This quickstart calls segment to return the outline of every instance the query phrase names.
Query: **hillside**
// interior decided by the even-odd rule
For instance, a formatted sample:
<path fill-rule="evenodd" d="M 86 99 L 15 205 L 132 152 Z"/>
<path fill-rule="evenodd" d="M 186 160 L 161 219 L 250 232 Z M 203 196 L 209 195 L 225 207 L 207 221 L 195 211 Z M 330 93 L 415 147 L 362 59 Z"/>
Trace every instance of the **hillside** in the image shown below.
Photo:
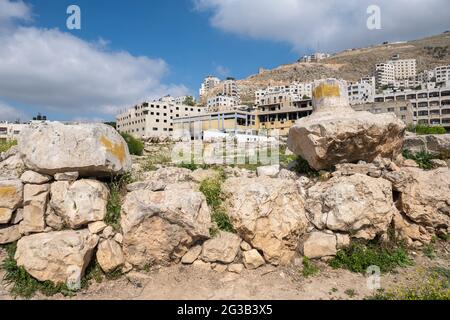
<path fill-rule="evenodd" d="M 283 65 L 272 70 L 266 70 L 259 74 L 253 75 L 245 79 L 237 81 L 240 86 L 242 99 L 244 104 L 252 104 L 254 101 L 254 92 L 269 85 L 285 85 L 297 80 L 303 82 L 309 81 L 326 77 L 342 78 L 349 81 L 357 81 L 362 77 L 373 73 L 373 69 L 375 64 L 386 61 L 394 54 L 400 54 L 401 58 L 413 58 L 417 59 L 418 72 L 443 65 L 450 64 L 450 33 L 444 33 L 439 35 L 398 44 L 377 45 L 366 48 L 352 49 L 344 51 L 324 60 L 320 63 L 295 63 Z"/>

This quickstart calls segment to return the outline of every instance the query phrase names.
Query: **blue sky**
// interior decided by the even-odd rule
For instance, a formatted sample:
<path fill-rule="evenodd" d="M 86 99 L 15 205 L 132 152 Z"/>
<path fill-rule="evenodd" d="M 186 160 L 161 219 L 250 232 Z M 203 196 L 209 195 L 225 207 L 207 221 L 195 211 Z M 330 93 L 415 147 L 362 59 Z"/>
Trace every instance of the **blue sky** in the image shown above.
<path fill-rule="evenodd" d="M 322 51 L 333 52 L 352 47 L 360 47 L 388 40 L 408 40 L 436 34 L 449 29 L 450 0 L 428 0 L 426 7 L 422 0 L 323 0 L 319 1 L 301 0 L 116 0 L 0 0 L 0 113 L 0 120 L 28 119 L 40 111 L 53 120 L 112 120 L 119 110 L 148 98 L 154 98 L 168 93 L 174 95 L 191 94 L 196 96 L 202 79 L 210 73 L 220 77 L 233 76 L 240 79 L 256 73 L 259 67 L 270 68 L 297 60 L 300 55 L 311 53 L 319 47 Z M 81 8 L 81 30 L 67 30 L 66 25 L 66 8 L 74 3 Z M 377 4 L 381 8 L 382 30 L 367 30 L 367 6 Z"/>

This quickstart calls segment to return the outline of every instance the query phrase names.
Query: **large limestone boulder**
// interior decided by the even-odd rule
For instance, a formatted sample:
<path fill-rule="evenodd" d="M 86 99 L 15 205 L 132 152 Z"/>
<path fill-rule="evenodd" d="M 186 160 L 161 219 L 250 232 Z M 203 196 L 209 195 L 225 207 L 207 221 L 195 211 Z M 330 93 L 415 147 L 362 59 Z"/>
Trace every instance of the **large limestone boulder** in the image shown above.
<path fill-rule="evenodd" d="M 65 181 L 57 181 L 51 185 L 51 198 L 50 205 L 56 214 L 65 220 L 66 223 L 72 228 L 78 228 L 92 222 L 103 220 L 106 214 L 109 191 L 105 184 L 96 180 L 83 179 L 72 183 Z"/>
<path fill-rule="evenodd" d="M 288 142 L 289 149 L 306 160 L 316 170 L 328 169 L 337 164 L 356 162 L 360 160 L 371 162 L 378 156 L 393 158 L 401 152 L 406 125 L 392 113 L 375 115 L 368 112 L 356 112 L 349 106 L 347 87 L 346 82 L 333 79 L 316 81 L 313 91 L 313 101 L 314 111 L 310 116 L 300 119 L 290 130 Z"/>
<path fill-rule="evenodd" d="M 395 210 L 393 199 L 392 187 L 390 182 L 381 178 L 373 178 L 365 175 L 357 174 L 350 176 L 335 177 L 325 182 L 320 182 L 308 189 L 306 205 L 306 210 L 310 219 L 317 228 L 321 230 L 326 229 L 348 233 L 352 234 L 354 238 L 373 239 L 377 235 L 386 232 L 392 220 Z"/>
<path fill-rule="evenodd" d="M 66 283 L 69 278 L 73 277 L 74 273 L 81 277 L 90 261 L 94 250 L 98 242 L 98 236 L 91 234 L 88 230 L 74 231 L 71 230 L 58 232 L 42 233 L 24 237 L 18 241 L 15 256 L 18 266 L 22 267 L 35 278 L 40 281 L 51 281 L 55 283 Z"/>
<path fill-rule="evenodd" d="M 336 235 L 323 232 L 314 232 L 307 235 L 302 244 L 302 251 L 304 256 L 312 259 L 325 257 L 332 256 L 336 255 L 337 251 L 337 240 Z"/>
<path fill-rule="evenodd" d="M 249 178 L 229 178 L 224 184 L 222 190 L 226 200 L 225 204 L 232 223 L 239 235 L 253 247 L 262 251 L 266 260 L 275 265 L 289 263 L 297 248 L 299 236 L 306 232 L 308 221 L 304 209 L 304 199 L 300 194 L 295 181 L 291 180 L 276 179 L 267 177 Z"/>
<path fill-rule="evenodd" d="M 102 124 L 87 124 L 67 125 L 57 122 L 34 124 L 22 130 L 18 140 L 19 151 L 24 155 L 24 161 L 27 167 L 40 173 L 50 174 L 63 173 L 69 171 L 77 171 L 83 176 L 108 176 L 112 174 L 121 174 L 131 169 L 131 160 L 126 142 L 112 127 Z"/>
<path fill-rule="evenodd" d="M 433 154 L 438 155 L 444 158 L 450 158 L 450 134 L 432 135 L 422 135 L 408 134 L 405 138 L 404 144 L 403 148 L 415 152 L 426 151 Z"/>
<path fill-rule="evenodd" d="M 101 268 L 104 272 L 109 273 L 114 271 L 121 267 L 125 262 L 121 246 L 114 240 L 104 239 L 106 240 L 102 240 L 98 246 L 97 252 L 96 254 L 97 260 Z"/>
<path fill-rule="evenodd" d="M 172 262 L 178 262 L 195 242 L 209 238 L 209 230 L 211 226 L 211 218 L 209 209 L 203 194 L 193 189 L 189 182 L 167 186 L 165 191 L 153 192 L 149 190 L 139 190 L 127 194 L 122 209 L 121 225 L 123 232 L 123 248 L 126 261 L 140 268 L 156 264 L 166 265 Z"/>
<path fill-rule="evenodd" d="M 402 168 L 401 172 L 397 174 L 398 180 L 394 182 L 394 186 L 400 193 L 398 204 L 400 211 L 413 221 L 418 224 L 436 229 L 449 230 L 450 224 L 450 169 L 446 168 L 441 168 L 430 171 L 425 171 L 418 168 Z"/>

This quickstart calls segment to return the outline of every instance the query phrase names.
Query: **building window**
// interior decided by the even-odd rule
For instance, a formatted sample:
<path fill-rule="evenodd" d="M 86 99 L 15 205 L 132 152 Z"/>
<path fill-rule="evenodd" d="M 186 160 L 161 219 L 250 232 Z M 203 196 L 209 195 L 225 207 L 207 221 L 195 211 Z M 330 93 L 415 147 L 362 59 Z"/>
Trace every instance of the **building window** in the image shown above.
<path fill-rule="evenodd" d="M 158 128 L 155 128 L 154 126 L 153 131 L 158 131 Z"/>

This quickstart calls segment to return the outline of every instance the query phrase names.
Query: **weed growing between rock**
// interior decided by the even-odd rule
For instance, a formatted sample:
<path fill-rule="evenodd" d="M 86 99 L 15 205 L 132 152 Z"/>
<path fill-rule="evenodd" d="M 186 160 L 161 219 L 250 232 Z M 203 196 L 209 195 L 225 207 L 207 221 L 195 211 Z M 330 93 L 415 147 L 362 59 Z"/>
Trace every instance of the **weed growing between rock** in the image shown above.
<path fill-rule="evenodd" d="M 432 168 L 431 160 L 436 159 L 436 158 L 433 154 L 423 151 L 416 153 L 415 154 L 408 150 L 404 150 L 403 153 L 403 157 L 406 159 L 414 160 L 421 169 L 426 170 L 431 170 Z"/>
<path fill-rule="evenodd" d="M 368 267 L 373 266 L 378 266 L 383 273 L 392 271 L 397 267 L 405 267 L 413 265 L 413 261 L 409 256 L 407 250 L 402 246 L 390 248 L 371 243 L 367 244 L 357 243 L 353 243 L 349 248 L 338 251 L 336 256 L 330 262 L 330 266 L 336 269 L 341 268 L 347 269 L 353 272 L 361 273 L 365 273 Z"/>
<path fill-rule="evenodd" d="M 110 194 L 108 199 L 107 208 L 107 212 L 104 221 L 107 224 L 113 227 L 115 231 L 120 231 L 120 227 L 121 205 L 122 201 L 121 198 L 124 193 L 126 193 L 126 185 L 133 182 L 130 174 L 126 174 L 119 177 L 112 177 L 109 184 Z"/>
<path fill-rule="evenodd" d="M 1 152 L 5 152 L 7 151 L 12 147 L 18 144 L 16 140 L 9 140 L 7 141 L 0 141 L 0 154 Z"/>
<path fill-rule="evenodd" d="M 147 159 L 143 166 L 143 170 L 146 171 L 156 171 L 158 167 L 156 166 L 159 165 L 170 164 L 172 160 L 170 154 L 160 152 L 151 155 L 147 157 Z"/>
<path fill-rule="evenodd" d="M 144 149 L 144 143 L 140 140 L 135 138 L 131 135 L 126 133 L 121 133 L 121 135 L 127 143 L 130 154 L 140 156 L 142 156 Z"/>
<path fill-rule="evenodd" d="M 32 298 L 37 292 L 40 292 L 46 296 L 52 296 L 58 293 L 68 296 L 74 295 L 74 292 L 70 291 L 65 284 L 55 284 L 49 281 L 41 282 L 32 277 L 23 267 L 18 267 L 15 259 L 14 259 L 17 243 L 13 243 L 4 246 L 7 253 L 7 257 L 3 263 L 2 266 L 6 273 L 3 280 L 9 285 L 11 285 L 10 292 L 14 297 L 22 297 L 28 299 Z"/>
<path fill-rule="evenodd" d="M 312 168 L 311 167 L 307 161 L 302 158 L 303 157 L 298 156 L 296 162 L 295 167 L 294 165 L 293 170 L 300 174 L 305 174 L 309 177 L 311 178 L 320 176 L 320 173 Z"/>
<path fill-rule="evenodd" d="M 314 265 L 310 260 L 309 258 L 305 257 L 304 257 L 302 262 L 303 268 L 302 273 L 305 278 L 307 278 L 311 276 L 313 276 L 319 273 L 319 268 Z"/>
<path fill-rule="evenodd" d="M 202 182 L 200 186 L 200 191 L 205 195 L 207 203 L 210 207 L 212 212 L 211 216 L 213 221 L 215 225 L 210 231 L 211 236 L 215 236 L 218 232 L 220 230 L 236 233 L 230 219 L 222 205 L 221 193 L 221 189 L 223 181 L 224 181 L 225 173 L 219 175 L 219 177 L 207 179 Z"/>

